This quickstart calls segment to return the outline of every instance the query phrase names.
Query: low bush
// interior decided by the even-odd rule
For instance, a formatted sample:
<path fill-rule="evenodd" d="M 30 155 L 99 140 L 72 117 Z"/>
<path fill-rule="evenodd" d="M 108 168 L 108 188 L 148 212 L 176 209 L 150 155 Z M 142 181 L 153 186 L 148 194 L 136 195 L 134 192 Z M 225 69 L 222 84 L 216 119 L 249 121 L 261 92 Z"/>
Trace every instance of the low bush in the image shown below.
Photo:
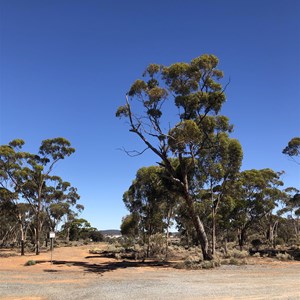
<path fill-rule="evenodd" d="M 248 251 L 242 250 L 244 251 L 241 251 L 234 249 L 232 255 L 234 258 L 242 259 L 247 257 L 249 255 Z"/>
<path fill-rule="evenodd" d="M 229 263 L 229 259 L 221 259 L 220 264 L 223 265 L 228 265 Z"/>
<path fill-rule="evenodd" d="M 209 269 L 217 267 L 221 266 L 220 265 L 220 261 L 217 259 L 212 260 L 208 261 L 202 261 L 200 257 L 198 256 L 189 256 L 182 262 L 177 264 L 175 267 L 179 269 L 197 270 L 202 269 Z"/>
<path fill-rule="evenodd" d="M 6 257 L 4 258 L 11 257 L 19 255 L 18 254 L 14 252 L 7 252 L 1 253 L 0 251 L 0 257 Z"/>
<path fill-rule="evenodd" d="M 238 250 L 236 249 L 232 249 L 234 250 L 229 250 L 224 256 L 224 258 L 235 258 L 240 259 L 245 258 L 249 255 L 248 251 L 243 250 L 243 251 Z"/>
<path fill-rule="evenodd" d="M 90 249 L 89 252 L 91 254 L 101 254 L 103 250 L 96 248 L 92 249 Z"/>
<path fill-rule="evenodd" d="M 293 260 L 293 257 L 287 253 L 280 253 L 276 254 L 276 257 L 277 259 L 282 261 Z"/>
<path fill-rule="evenodd" d="M 213 260 L 209 261 L 205 261 L 201 262 L 201 265 L 202 269 L 211 269 L 217 267 L 219 267 L 221 265 L 219 260 Z"/>
<path fill-rule="evenodd" d="M 245 265 L 247 264 L 247 260 L 246 259 L 242 259 L 232 258 L 229 260 L 229 264 L 231 265 L 235 265 L 239 266 L 241 265 Z"/>
<path fill-rule="evenodd" d="M 106 251 L 108 252 L 115 253 L 125 252 L 125 249 L 119 244 L 109 244 Z"/>
<path fill-rule="evenodd" d="M 165 238 L 162 234 L 156 233 L 158 234 L 151 235 L 150 238 L 150 254 L 149 252 L 150 257 L 156 257 L 162 255 L 160 254 L 165 254 L 166 247 L 166 243 Z"/>
<path fill-rule="evenodd" d="M 260 253 L 258 252 L 255 253 L 251 256 L 256 257 L 260 257 Z"/>
<path fill-rule="evenodd" d="M 36 261 L 34 260 L 30 260 L 26 262 L 25 265 L 26 266 L 31 266 L 36 264 Z"/>

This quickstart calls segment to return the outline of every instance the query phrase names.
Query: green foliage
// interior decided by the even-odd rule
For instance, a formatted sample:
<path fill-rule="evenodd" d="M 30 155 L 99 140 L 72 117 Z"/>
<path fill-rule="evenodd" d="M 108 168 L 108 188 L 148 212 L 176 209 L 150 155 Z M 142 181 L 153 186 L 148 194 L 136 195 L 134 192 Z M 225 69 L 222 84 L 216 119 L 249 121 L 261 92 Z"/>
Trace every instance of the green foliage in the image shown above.
<path fill-rule="evenodd" d="M 128 106 L 120 106 L 117 111 L 116 113 L 116 117 L 120 117 L 118 118 L 124 117 L 128 117 L 129 115 L 129 113 Z"/>
<path fill-rule="evenodd" d="M 287 188 L 283 191 L 286 193 L 286 197 L 282 201 L 285 206 L 280 212 L 281 213 L 286 213 L 290 214 L 290 217 L 294 219 L 300 216 L 300 192 L 298 189 L 291 187 Z"/>
<path fill-rule="evenodd" d="M 102 233 L 101 232 L 101 231 L 96 230 L 91 232 L 90 231 L 89 238 L 94 242 L 102 242 L 104 239 L 104 237 Z"/>
<path fill-rule="evenodd" d="M 141 96 L 143 91 L 146 91 L 147 89 L 147 84 L 142 80 L 136 80 L 131 87 L 129 93 L 128 91 L 129 96 L 134 96 L 136 95 Z"/>
<path fill-rule="evenodd" d="M 76 218 L 68 225 L 70 229 L 70 237 L 69 235 L 70 241 L 77 241 L 80 239 L 85 239 L 90 238 L 90 236 L 91 232 L 95 231 L 95 228 L 92 228 L 90 223 L 86 220 L 82 218 Z"/>
<path fill-rule="evenodd" d="M 231 221 L 231 226 L 237 227 L 241 233 L 239 237 L 239 241 L 240 247 L 242 247 L 247 237 L 247 231 L 257 225 L 258 221 L 267 215 L 271 215 L 273 210 L 277 206 L 279 201 L 284 197 L 284 193 L 279 189 L 284 183 L 279 179 L 282 173 L 274 171 L 270 169 L 254 170 L 248 170 L 241 172 L 239 178 L 234 183 L 232 187 L 236 199 L 234 207 L 228 216 Z"/>
<path fill-rule="evenodd" d="M 36 265 L 36 261 L 34 260 L 28 260 L 25 264 L 25 266 L 29 266 Z"/>
<path fill-rule="evenodd" d="M 126 216 L 122 219 L 121 228 L 121 234 L 124 236 L 128 236 L 133 237 L 138 236 L 139 232 L 138 224 L 139 222 L 139 216 L 136 214 L 131 214 Z"/>
<path fill-rule="evenodd" d="M 64 138 L 60 137 L 58 138 L 43 140 L 40 148 L 39 153 L 43 157 L 49 157 L 55 161 L 60 159 L 64 159 L 66 156 L 70 156 L 71 154 L 75 152 L 75 149 L 71 147 L 71 145 L 69 141 Z"/>
<path fill-rule="evenodd" d="M 199 144 L 201 140 L 202 136 L 202 134 L 196 123 L 192 120 L 185 120 L 179 124 L 169 132 L 169 145 L 172 151 L 174 152 L 181 151 L 179 152 L 184 152 L 186 148 L 186 145 L 193 144 Z"/>
<path fill-rule="evenodd" d="M 300 154 L 300 137 L 295 137 L 291 139 L 288 144 L 283 150 L 282 153 L 292 157 L 293 156 L 299 156 Z"/>
<path fill-rule="evenodd" d="M 126 235 L 132 236 L 136 236 L 139 234 L 144 238 L 144 243 L 149 239 L 145 236 L 149 237 L 157 233 L 162 233 L 167 226 L 167 219 L 174 205 L 174 201 L 176 197 L 169 188 L 164 178 L 164 172 L 163 168 L 156 166 L 152 166 L 150 167 L 144 167 L 138 170 L 136 177 L 128 191 L 125 192 L 123 196 L 123 200 L 127 208 L 131 214 L 122 219 L 121 232 Z"/>
<path fill-rule="evenodd" d="M 150 236 L 149 241 L 149 256 L 152 257 L 158 257 L 162 254 L 165 254 L 166 249 L 165 242 L 165 237 L 161 234 L 157 233 L 155 234 Z"/>

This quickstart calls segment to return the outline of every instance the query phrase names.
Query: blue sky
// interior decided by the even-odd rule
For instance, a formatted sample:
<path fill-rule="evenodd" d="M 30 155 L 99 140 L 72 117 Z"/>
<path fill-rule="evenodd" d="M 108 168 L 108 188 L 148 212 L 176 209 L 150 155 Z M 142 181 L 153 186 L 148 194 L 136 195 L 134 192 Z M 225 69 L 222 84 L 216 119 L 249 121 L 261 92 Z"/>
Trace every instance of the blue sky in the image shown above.
<path fill-rule="evenodd" d="M 123 104 L 125 95 L 133 81 L 139 78 L 149 63 L 169 64 L 180 61 L 188 61 L 204 53 L 214 53 L 220 60 L 220 69 L 224 71 L 226 80 L 231 80 L 227 92 L 227 101 L 221 112 L 228 116 L 235 127 L 233 135 L 243 145 L 244 157 L 242 169 L 270 167 L 276 171 L 286 170 L 282 178 L 287 186 L 299 187 L 300 177 L 300 167 L 288 159 L 281 152 L 291 138 L 300 135 L 300 2 L 296 0 L 274 1 L 193 0 L 179 1 L 90 0 L 84 1 L 71 0 L 33 1 L 0 0 L 0 144 L 5 144 L 16 137 L 26 140 L 25 150 L 36 152 L 42 140 L 60 136 L 67 138 L 76 149 L 76 154 L 58 164 L 54 172 L 77 187 L 85 210 L 81 216 L 90 221 L 92 226 L 102 229 L 119 228 L 122 216 L 128 214 L 122 202 L 122 194 L 127 190 L 140 167 L 155 164 L 157 158 L 149 152 L 135 158 L 128 157 L 117 148 L 142 149 L 143 145 L 134 135 L 129 133 L 125 122 L 114 117 L 117 107 Z"/>

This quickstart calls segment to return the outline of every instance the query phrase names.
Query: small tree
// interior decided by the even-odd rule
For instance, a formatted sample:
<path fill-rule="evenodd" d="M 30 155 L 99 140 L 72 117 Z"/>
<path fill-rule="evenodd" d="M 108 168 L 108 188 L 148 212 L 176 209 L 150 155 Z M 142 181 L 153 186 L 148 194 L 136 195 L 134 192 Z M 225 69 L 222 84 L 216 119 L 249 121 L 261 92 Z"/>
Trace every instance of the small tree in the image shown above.
<path fill-rule="evenodd" d="M 96 231 L 96 229 L 90 226 L 92 225 L 85 219 L 81 218 L 75 218 L 70 224 L 70 240 L 73 241 L 77 241 L 80 239 L 85 239 L 90 238 L 90 233 Z"/>
<path fill-rule="evenodd" d="M 230 189 L 232 185 L 230 183 L 234 181 L 238 175 L 243 156 L 241 145 L 237 140 L 229 138 L 227 134 L 223 133 L 215 137 L 214 144 L 214 148 L 202 151 L 202 155 L 205 159 L 205 163 L 202 163 L 200 171 L 201 180 L 205 182 L 207 187 L 201 197 L 210 199 L 212 226 L 211 224 L 212 238 L 212 253 L 215 254 L 216 240 L 217 213 L 222 200 L 232 194 Z"/>
<path fill-rule="evenodd" d="M 133 182 L 128 191 L 124 193 L 123 200 L 127 208 L 131 214 L 124 219 L 120 231 L 133 233 L 138 228 L 143 238 L 143 242 L 147 244 L 147 256 L 149 255 L 150 247 L 150 239 L 152 235 L 159 233 L 163 234 L 166 229 L 166 243 L 168 242 L 170 221 L 175 205 L 176 198 L 173 194 L 163 177 L 164 169 L 158 166 L 152 166 L 139 169 Z"/>
<path fill-rule="evenodd" d="M 254 226 L 257 226 L 258 222 L 264 217 L 272 213 L 277 204 L 282 198 L 284 193 L 278 188 L 284 184 L 280 179 L 281 174 L 270 169 L 264 169 L 258 170 L 252 169 L 254 170 L 247 170 L 240 173 L 239 180 L 237 180 L 235 189 L 236 197 L 235 205 L 231 215 L 233 222 L 233 224 L 238 230 L 239 247 L 242 249 L 246 240 L 248 230 Z"/>
<path fill-rule="evenodd" d="M 62 221 L 63 217 L 73 210 L 78 209 L 80 213 L 84 208 L 82 205 L 76 204 L 80 197 L 77 192 L 77 189 L 71 186 L 70 182 L 63 182 L 61 178 L 57 176 L 52 176 L 54 177 L 49 178 L 49 186 L 45 187 L 44 195 L 45 199 L 44 204 L 44 209 L 47 215 L 47 219 L 49 226 L 52 231 L 56 231 L 58 224 Z"/>

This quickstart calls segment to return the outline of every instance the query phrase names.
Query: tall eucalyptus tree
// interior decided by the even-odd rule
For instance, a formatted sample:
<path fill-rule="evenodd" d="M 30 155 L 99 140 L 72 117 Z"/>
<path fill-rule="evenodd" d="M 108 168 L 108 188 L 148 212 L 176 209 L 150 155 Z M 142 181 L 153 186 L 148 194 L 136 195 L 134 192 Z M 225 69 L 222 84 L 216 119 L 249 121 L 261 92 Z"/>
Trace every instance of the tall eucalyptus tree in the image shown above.
<path fill-rule="evenodd" d="M 226 98 L 223 87 L 220 82 L 224 73 L 217 68 L 219 62 L 217 56 L 205 54 L 194 59 L 189 63 L 176 63 L 169 66 L 150 64 L 143 75 L 143 79 L 139 79 L 134 82 L 126 96 L 126 102 L 124 106 L 119 107 L 116 113 L 116 117 L 122 117 L 128 120 L 130 132 L 136 135 L 145 144 L 145 149 L 135 153 L 140 154 L 149 149 L 159 157 L 160 164 L 165 170 L 170 180 L 177 186 L 178 192 L 185 202 L 191 219 L 196 231 L 198 240 L 201 245 L 202 253 L 205 260 L 213 259 L 209 247 L 209 239 L 202 221 L 194 206 L 199 200 L 199 189 L 204 188 L 205 183 L 198 180 L 197 172 L 206 162 L 202 154 L 202 150 L 209 150 L 215 147 L 214 140 L 221 134 L 227 134 L 231 132 L 232 128 L 227 117 L 218 115 Z M 178 168 L 171 164 L 175 157 L 178 161 Z"/>

